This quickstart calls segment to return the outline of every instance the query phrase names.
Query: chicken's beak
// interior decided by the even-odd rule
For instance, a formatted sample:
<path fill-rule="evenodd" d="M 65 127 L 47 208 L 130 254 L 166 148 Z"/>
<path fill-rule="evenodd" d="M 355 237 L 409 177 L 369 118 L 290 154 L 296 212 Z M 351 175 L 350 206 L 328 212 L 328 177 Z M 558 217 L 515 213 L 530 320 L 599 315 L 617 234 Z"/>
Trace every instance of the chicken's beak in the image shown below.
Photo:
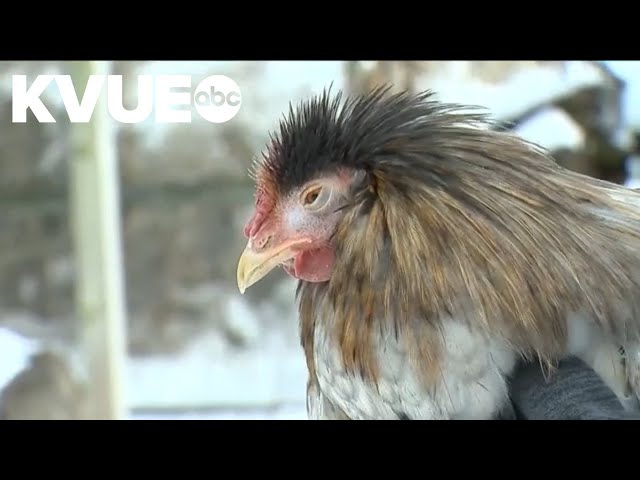
<path fill-rule="evenodd" d="M 258 282 L 277 266 L 293 257 L 297 252 L 296 248 L 309 241 L 305 239 L 299 239 L 286 242 L 261 252 L 255 252 L 252 247 L 250 240 L 239 259 L 237 267 L 237 282 L 240 292 L 244 294 L 246 289 Z"/>

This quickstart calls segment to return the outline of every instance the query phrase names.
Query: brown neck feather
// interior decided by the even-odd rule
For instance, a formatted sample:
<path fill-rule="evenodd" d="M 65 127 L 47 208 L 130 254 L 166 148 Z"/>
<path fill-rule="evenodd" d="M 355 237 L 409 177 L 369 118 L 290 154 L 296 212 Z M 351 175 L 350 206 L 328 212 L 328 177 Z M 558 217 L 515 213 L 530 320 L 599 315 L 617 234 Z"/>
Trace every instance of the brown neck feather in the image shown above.
<path fill-rule="evenodd" d="M 447 317 L 453 317 L 488 335 L 501 337 L 526 357 L 537 357 L 550 366 L 567 346 L 567 316 L 575 312 L 585 314 L 616 337 L 640 336 L 638 322 L 630 326 L 628 314 L 637 319 L 640 311 L 640 241 L 640 194 L 559 168 L 538 150 L 507 134 L 467 128 L 424 153 L 420 162 L 404 163 L 402 152 L 420 153 L 421 145 L 403 145 L 403 151 L 371 172 L 373 192 L 361 191 L 337 231 L 336 267 L 329 283 L 300 285 L 299 292 L 302 342 L 313 377 L 313 334 L 316 322 L 328 321 L 329 314 L 320 310 L 331 307 L 335 339 L 341 350 L 345 367 L 375 381 L 377 377 L 375 334 L 383 329 L 401 336 L 413 350 L 413 357 L 429 383 L 439 375 L 440 325 Z M 628 198 L 629 205 L 611 197 L 615 194 Z"/>

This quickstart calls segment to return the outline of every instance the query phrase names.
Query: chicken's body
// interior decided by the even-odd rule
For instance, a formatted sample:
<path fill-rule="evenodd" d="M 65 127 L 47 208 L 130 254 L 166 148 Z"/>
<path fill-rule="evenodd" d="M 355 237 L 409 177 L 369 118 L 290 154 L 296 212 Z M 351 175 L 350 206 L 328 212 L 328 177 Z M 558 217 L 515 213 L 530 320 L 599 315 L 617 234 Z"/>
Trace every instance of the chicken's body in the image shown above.
<path fill-rule="evenodd" d="M 572 354 L 583 359 L 604 377 L 621 399 L 640 392 L 640 193 L 560 168 L 542 150 L 510 134 L 487 130 L 483 116 L 429 100 L 429 94 L 387 96 L 380 90 L 341 105 L 324 95 L 291 112 L 258 168 L 256 212 L 244 230 L 250 240 L 238 266 L 238 282 L 242 292 L 279 264 L 300 281 L 298 291 L 302 343 L 309 371 L 308 404 L 310 418 L 391 419 L 492 419 L 508 406 L 508 380 L 519 359 L 539 360 L 543 369 Z M 625 349 L 626 365 L 622 365 L 621 347 Z"/>
<path fill-rule="evenodd" d="M 314 348 L 315 380 L 310 380 L 307 393 L 307 408 L 310 419 L 494 419 L 509 411 L 508 381 L 518 361 L 518 352 L 503 342 L 487 337 L 480 332 L 473 332 L 464 323 L 449 318 L 443 321 L 443 342 L 446 346 L 443 354 L 441 378 L 430 388 L 426 387 L 415 370 L 410 367 L 409 350 L 404 342 L 393 335 L 378 335 L 376 351 L 381 371 L 375 384 L 345 370 L 341 362 L 339 348 L 326 332 L 327 327 L 317 326 L 314 332 Z M 628 408 L 637 409 L 636 399 L 626 391 L 626 375 L 617 343 L 607 339 L 588 326 L 584 319 L 577 317 L 572 321 L 566 355 L 582 358 L 600 374 Z M 324 318 L 317 323 L 330 327 L 331 323 Z"/>
<path fill-rule="evenodd" d="M 468 327 L 452 318 L 442 322 L 442 333 L 444 346 L 441 377 L 430 389 L 422 382 L 417 372 L 411 367 L 410 350 L 406 344 L 392 334 L 375 335 L 375 349 L 380 370 L 375 384 L 348 372 L 343 368 L 339 349 L 327 332 L 331 327 L 331 321 L 325 318 L 318 322 L 314 332 L 314 355 L 316 382 L 308 391 L 308 412 L 312 419 L 330 419 L 345 416 L 351 419 L 483 419 L 496 417 L 507 405 L 508 397 L 507 376 L 515 366 L 516 356 L 504 343 L 473 334 Z"/>

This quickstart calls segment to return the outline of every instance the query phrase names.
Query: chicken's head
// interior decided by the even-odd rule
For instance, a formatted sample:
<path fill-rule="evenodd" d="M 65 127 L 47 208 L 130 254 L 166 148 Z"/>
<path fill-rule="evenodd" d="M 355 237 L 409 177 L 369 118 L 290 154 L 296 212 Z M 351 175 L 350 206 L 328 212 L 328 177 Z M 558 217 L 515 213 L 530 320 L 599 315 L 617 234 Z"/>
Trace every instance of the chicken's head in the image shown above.
<path fill-rule="evenodd" d="M 358 259 L 361 270 L 375 276 L 370 263 L 379 257 L 382 275 L 389 240 L 385 218 L 387 210 L 407 211 L 399 203 L 409 201 L 411 190 L 419 191 L 423 206 L 427 205 L 428 188 L 439 189 L 452 175 L 441 166 L 432 163 L 448 156 L 446 151 L 465 133 L 455 126 L 458 118 L 451 113 L 454 109 L 429 99 L 432 93 L 388 95 L 390 89 L 384 86 L 365 95 L 352 97 L 343 103 L 340 93 L 331 99 L 329 91 L 302 103 L 280 122 L 279 131 L 272 136 L 262 157 L 255 163 L 253 175 L 256 185 L 255 209 L 243 231 L 249 241 L 239 261 L 237 272 L 238 287 L 243 292 L 280 265 L 289 275 L 306 282 L 325 282 L 331 279 L 336 264 L 348 269 Z M 395 252 L 404 251 L 409 259 L 413 250 L 399 246 Z M 360 248 L 363 236 L 368 238 L 368 251 Z M 395 208 L 383 204 L 395 198 Z M 433 155 L 428 154 L 429 148 L 436 149 Z"/>
<path fill-rule="evenodd" d="M 282 266 L 287 273 L 297 279 L 309 282 L 323 282 L 329 279 L 335 259 L 334 248 L 334 234 L 346 206 L 350 204 L 350 198 L 356 185 L 363 175 L 357 171 L 339 170 L 323 174 L 292 188 L 284 194 L 267 183 L 271 180 L 264 177 L 258 181 L 258 191 L 255 212 L 244 227 L 244 234 L 249 239 L 246 247 L 238 263 L 237 278 L 239 289 L 243 292 L 261 279 L 277 266 Z"/>
<path fill-rule="evenodd" d="M 237 271 L 238 288 L 242 292 L 260 280 L 276 267 L 281 266 L 291 277 L 308 282 L 324 282 L 330 279 L 335 260 L 335 233 L 354 195 L 366 185 L 366 168 L 349 161 L 358 155 L 356 145 L 361 144 L 364 136 L 353 127 L 359 125 L 340 113 L 340 94 L 331 101 L 328 92 L 305 103 L 281 122 L 278 134 L 272 137 L 261 159 L 254 166 L 253 176 L 256 183 L 256 195 L 255 210 L 243 229 L 249 241 L 239 260 Z"/>

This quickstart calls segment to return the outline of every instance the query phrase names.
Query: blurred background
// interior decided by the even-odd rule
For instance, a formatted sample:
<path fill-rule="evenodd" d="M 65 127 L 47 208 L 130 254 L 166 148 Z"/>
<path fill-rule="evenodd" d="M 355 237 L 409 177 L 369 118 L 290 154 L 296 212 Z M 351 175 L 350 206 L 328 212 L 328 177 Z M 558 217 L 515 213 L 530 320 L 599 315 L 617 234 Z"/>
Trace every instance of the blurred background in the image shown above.
<path fill-rule="evenodd" d="M 636 187 L 640 179 L 640 92 L 640 62 L 528 61 L 319 62 L 166 62 L 110 62 L 110 73 L 124 76 L 125 107 L 132 109 L 137 106 L 137 74 L 191 74 L 193 85 L 212 73 L 232 77 L 242 90 L 242 108 L 231 121 L 221 124 L 208 123 L 194 114 L 191 124 L 158 124 L 152 118 L 138 125 L 113 124 L 118 179 L 124 287 L 123 369 L 117 383 L 123 406 L 121 417 L 134 419 L 219 418 L 305 418 L 306 369 L 299 341 L 294 299 L 295 284 L 277 271 L 241 296 L 235 284 L 235 263 L 246 242 L 240 231 L 252 208 L 253 190 L 246 171 L 290 104 L 329 87 L 357 94 L 383 83 L 392 83 L 395 90 L 434 90 L 440 100 L 484 106 L 508 128 L 550 149 L 562 166 L 593 176 Z M 3 419 L 41 418 L 60 419 L 88 418 L 97 393 L 87 359 L 92 355 L 83 339 L 83 320 L 76 295 L 78 259 L 74 244 L 71 161 L 76 126 L 69 123 L 56 86 L 52 84 L 41 97 L 57 123 L 38 123 L 30 111 L 26 124 L 12 124 L 11 75 L 27 74 L 29 86 L 38 74 L 69 74 L 79 66 L 76 62 L 31 62 L 0 62 L 0 413 Z"/>

